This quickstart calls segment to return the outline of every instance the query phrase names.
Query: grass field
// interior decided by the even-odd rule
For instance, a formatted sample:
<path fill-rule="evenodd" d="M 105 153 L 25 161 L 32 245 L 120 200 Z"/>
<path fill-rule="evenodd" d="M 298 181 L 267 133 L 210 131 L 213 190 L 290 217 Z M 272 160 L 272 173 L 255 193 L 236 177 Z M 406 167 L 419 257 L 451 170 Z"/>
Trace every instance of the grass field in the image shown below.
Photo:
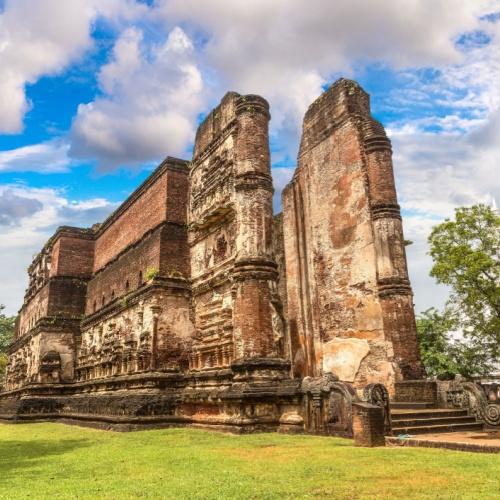
<path fill-rule="evenodd" d="M 500 455 L 495 455 L 428 449 L 384 448 L 370 449 L 353 447 L 350 440 L 311 436 L 286 436 L 275 434 L 236 436 L 198 430 L 176 429 L 118 433 L 48 423 L 19 425 L 0 424 L 0 499 L 35 498 L 97 498 L 114 499 L 137 498 L 361 498 L 488 498 L 500 498 Z"/>

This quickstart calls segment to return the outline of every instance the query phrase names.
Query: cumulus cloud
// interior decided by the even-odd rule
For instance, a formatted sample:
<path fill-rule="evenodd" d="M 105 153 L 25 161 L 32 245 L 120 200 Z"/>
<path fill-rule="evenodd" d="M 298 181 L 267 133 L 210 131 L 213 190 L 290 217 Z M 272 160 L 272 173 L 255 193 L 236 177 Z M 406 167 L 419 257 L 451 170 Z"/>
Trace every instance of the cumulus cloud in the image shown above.
<path fill-rule="evenodd" d="M 32 260 L 33 255 L 37 253 L 59 225 L 71 225 L 83 227 L 87 227 L 96 222 L 104 220 L 117 205 L 102 198 L 97 198 L 78 201 L 71 200 L 66 197 L 63 191 L 51 188 L 33 188 L 18 184 L 0 185 L 0 259 L 3 263 L 0 267 L 0 303 L 6 305 L 9 314 L 15 313 L 20 304 L 27 282 L 26 268 Z"/>
<path fill-rule="evenodd" d="M 67 168 L 67 155 L 96 161 L 102 170 L 147 163 L 169 154 L 183 156 L 192 141 L 199 112 L 206 111 L 229 89 L 244 93 L 260 93 L 270 101 L 273 160 L 280 165 L 291 165 L 296 154 L 304 109 L 322 92 L 323 86 L 341 75 L 357 77 L 372 63 L 384 65 L 398 81 L 397 89 L 374 96 L 375 107 L 394 117 L 387 125 L 393 141 L 395 170 L 405 221 L 405 235 L 415 243 L 408 248 L 410 271 L 418 310 L 443 301 L 448 291 L 436 288 L 427 276 L 431 261 L 426 254 L 426 239 L 432 225 L 451 215 L 455 206 L 480 202 L 494 203 L 500 192 L 496 171 L 500 149 L 500 64 L 499 23 L 483 16 L 498 9 L 499 1 L 407 0 L 403 8 L 396 8 L 392 0 L 316 0 L 232 1 L 158 0 L 152 3 L 117 0 L 37 0 L 11 0 L 0 15 L 0 61 L 4 70 L 0 88 L 0 128 L 8 133 L 20 130 L 23 115 L 31 105 L 25 98 L 24 85 L 44 75 L 60 72 L 92 46 L 90 34 L 93 21 L 99 16 L 120 24 L 119 18 L 126 21 L 107 61 L 98 73 L 100 92 L 90 103 L 81 103 L 69 138 L 71 149 L 61 141 L 0 153 L 0 170 L 27 169 L 46 153 L 48 169 Z M 45 207 L 24 218 L 22 212 L 5 214 L 5 224 L 15 239 L 19 227 L 30 233 L 28 221 L 44 215 L 41 228 L 46 220 L 82 220 L 99 206 L 76 209 L 68 200 L 58 207 L 54 200 L 65 196 L 52 192 L 52 202 L 43 202 L 41 191 L 36 197 Z M 279 207 L 279 195 L 294 169 L 281 166 L 273 169 L 276 190 L 275 207 Z M 26 194 L 12 191 L 6 196 L 30 197 Z M 26 213 L 39 207 L 33 203 Z"/>
<path fill-rule="evenodd" d="M 449 291 L 444 287 L 437 287 L 428 275 L 432 263 L 428 254 L 427 238 L 433 226 L 445 218 L 452 217 L 455 207 L 483 203 L 496 206 L 500 197 L 500 177 L 498 173 L 498 161 L 500 155 L 500 58 L 500 23 L 482 25 L 491 41 L 483 47 L 466 47 L 463 64 L 446 66 L 430 81 L 420 78 L 417 73 L 413 74 L 408 84 L 410 88 L 418 89 L 418 94 L 402 91 L 390 97 L 395 107 L 402 95 L 411 107 L 418 106 L 418 102 L 441 103 L 446 112 L 440 116 L 435 116 L 438 110 L 430 108 L 424 118 L 400 120 L 392 125 L 389 131 L 393 142 L 395 170 L 400 204 L 402 204 L 406 237 L 415 243 L 407 248 L 410 274 L 414 288 L 417 307 L 419 311 L 434 305 L 442 305 Z"/>
<path fill-rule="evenodd" d="M 0 226 L 19 224 L 21 220 L 34 214 L 42 209 L 43 205 L 39 200 L 18 195 L 10 190 L 5 190 L 0 195 Z"/>
<path fill-rule="evenodd" d="M 81 158 L 97 158 L 101 170 L 122 166 L 154 161 L 166 155 L 184 155 L 187 147 L 194 137 L 196 118 L 202 107 L 203 82 L 201 73 L 196 65 L 192 41 L 180 27 L 172 29 L 163 43 L 155 44 L 145 43 L 142 31 L 136 28 L 130 28 L 124 31 L 114 46 L 112 60 L 100 69 L 99 82 L 103 94 L 90 103 L 80 105 L 72 129 L 71 155 Z"/>
<path fill-rule="evenodd" d="M 494 206 L 500 197 L 500 178 L 498 174 L 498 159 L 500 155 L 500 128 L 493 124 L 498 120 L 498 112 L 494 112 L 480 128 L 473 129 L 465 134 L 433 134 L 407 128 L 393 137 L 394 160 L 399 199 L 403 210 L 404 220 L 405 236 L 415 243 L 407 248 L 410 276 L 414 288 L 417 307 L 419 311 L 429 307 L 442 305 L 447 295 L 447 290 L 443 287 L 436 287 L 432 279 L 428 277 L 432 263 L 428 253 L 427 239 L 433 226 L 440 222 L 445 218 L 453 216 L 455 207 L 484 203 Z"/>
<path fill-rule="evenodd" d="M 399 69 L 436 65 L 447 65 L 461 61 L 462 55 L 453 43 L 459 34 L 475 28 L 478 24 L 478 16 L 489 10 L 491 2 L 469 1 L 453 2 L 453 8 L 448 0 L 412 0 L 405 2 L 404 8 L 396 8 L 391 0 L 381 0 L 370 2 L 359 0 L 318 0 L 311 3 L 304 0 L 256 0 L 249 2 L 235 2 L 231 0 L 217 0 L 201 3 L 195 0 L 163 0 L 158 7 L 166 22 L 186 22 L 204 40 L 203 56 L 217 71 L 222 86 L 229 86 L 238 91 L 260 93 L 271 101 L 273 116 L 273 132 L 279 135 L 281 144 L 286 143 L 283 154 L 295 155 L 301 120 L 307 106 L 321 93 L 322 85 L 340 73 L 352 74 L 357 66 L 372 61 L 382 62 Z"/>
<path fill-rule="evenodd" d="M 17 148 L 10 150 L 0 151 L 0 172 L 29 172 L 47 173 L 67 172 L 72 162 L 68 155 L 69 144 L 61 140 L 56 139 L 42 143 Z"/>
<path fill-rule="evenodd" d="M 127 28 L 114 46 L 112 60 L 100 70 L 99 81 L 103 94 L 90 103 L 81 105 L 73 127 L 71 154 L 81 158 L 96 158 L 103 170 L 157 160 L 166 154 L 183 155 L 192 140 L 197 115 L 225 93 L 228 88 L 244 93 L 259 93 L 269 99 L 272 109 L 271 131 L 276 145 L 273 149 L 274 161 L 295 158 L 303 113 L 308 105 L 320 94 L 324 84 L 339 74 L 353 74 L 359 66 L 371 61 L 382 62 L 399 69 L 433 65 L 447 65 L 461 61 L 464 57 L 454 42 L 459 35 L 478 26 L 480 14 L 488 11 L 491 1 L 458 1 L 452 10 L 446 0 L 413 0 L 406 3 L 404 9 L 395 9 L 390 0 L 371 2 L 344 0 L 334 2 L 319 0 L 312 6 L 304 0 L 254 0 L 250 2 L 179 0 L 158 0 L 144 13 L 140 27 Z M 167 42 L 156 44 L 150 41 L 165 37 L 165 31 L 170 32 Z"/>
<path fill-rule="evenodd" d="M 2 77 L 0 81 L 0 133 L 17 133 L 22 130 L 24 114 L 32 107 L 26 96 L 25 87 L 27 83 L 35 83 L 41 76 L 57 74 L 84 54 L 93 44 L 90 34 L 93 21 L 99 16 L 106 16 L 116 20 L 123 18 L 129 20 L 135 18 L 145 11 L 146 7 L 131 0 L 36 0 L 7 0 L 0 15 L 0 66 L 2 70 Z"/>

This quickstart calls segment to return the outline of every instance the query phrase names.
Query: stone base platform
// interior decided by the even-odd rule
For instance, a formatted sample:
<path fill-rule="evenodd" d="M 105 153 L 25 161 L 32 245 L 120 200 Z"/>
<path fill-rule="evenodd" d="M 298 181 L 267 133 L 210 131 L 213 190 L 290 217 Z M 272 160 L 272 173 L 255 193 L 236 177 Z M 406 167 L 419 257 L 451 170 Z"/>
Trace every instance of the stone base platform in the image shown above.
<path fill-rule="evenodd" d="M 490 453 L 500 453 L 500 431 L 480 431 L 478 432 L 470 431 L 468 432 L 459 432 L 432 434 L 425 434 L 415 435 L 408 438 L 403 438 L 388 436 L 385 438 L 387 446 L 398 446 L 421 447 L 440 448 L 463 451 Z"/>

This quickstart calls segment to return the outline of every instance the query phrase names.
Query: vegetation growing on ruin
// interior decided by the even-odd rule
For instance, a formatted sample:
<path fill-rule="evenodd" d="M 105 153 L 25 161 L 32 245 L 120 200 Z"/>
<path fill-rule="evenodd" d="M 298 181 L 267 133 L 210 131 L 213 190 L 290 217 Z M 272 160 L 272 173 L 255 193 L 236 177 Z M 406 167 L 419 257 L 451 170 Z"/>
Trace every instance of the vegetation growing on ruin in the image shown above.
<path fill-rule="evenodd" d="M 155 278 L 159 273 L 158 269 L 154 268 L 155 267 L 151 267 L 146 270 L 145 277 L 146 281 L 149 281 Z"/>
<path fill-rule="evenodd" d="M 67 426 L 51 423 L 28 425 L 0 425 L 0 498 L 98 498 L 102 499 L 151 498 L 201 498 L 205 499 L 234 498 L 384 498 L 497 498 L 500 456 L 435 449 L 403 448 L 356 448 L 350 440 L 313 436 L 287 436 L 274 433 L 237 436 L 199 430 L 175 429 L 119 433 Z"/>
<path fill-rule="evenodd" d="M 5 305 L 0 304 L 0 382 L 1 382 L 5 373 L 7 362 L 7 349 L 13 337 L 14 331 L 15 316 L 8 316 L 4 314 Z"/>
<path fill-rule="evenodd" d="M 458 374 L 470 379 L 473 375 L 488 373 L 492 368 L 490 355 L 480 345 L 452 337 L 457 327 L 456 322 L 448 312 L 442 313 L 434 308 L 430 308 L 417 316 L 416 320 L 422 361 L 427 371 L 427 375 L 431 377 L 436 376 L 441 379 L 451 379 Z"/>

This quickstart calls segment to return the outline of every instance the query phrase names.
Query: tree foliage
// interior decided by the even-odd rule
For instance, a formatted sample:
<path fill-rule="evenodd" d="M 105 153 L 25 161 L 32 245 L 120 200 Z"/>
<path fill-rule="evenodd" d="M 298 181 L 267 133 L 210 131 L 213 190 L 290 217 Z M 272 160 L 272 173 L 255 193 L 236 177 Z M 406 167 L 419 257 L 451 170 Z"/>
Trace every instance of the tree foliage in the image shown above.
<path fill-rule="evenodd" d="M 5 306 L 0 303 L 0 380 L 5 372 L 7 361 L 7 356 L 6 352 L 8 347 L 12 340 L 14 332 L 15 316 L 6 316 L 3 312 Z"/>
<path fill-rule="evenodd" d="M 5 306 L 0 303 L 0 353 L 6 353 L 7 348 L 11 342 L 14 334 L 15 316 L 7 316 L 3 313 Z"/>
<path fill-rule="evenodd" d="M 489 355 L 481 346 L 476 343 L 469 341 L 454 339 L 452 333 L 456 327 L 456 321 L 447 313 L 442 314 L 433 307 L 418 315 L 416 320 L 422 361 L 429 376 L 436 376 L 441 379 L 449 379 L 458 374 L 468 378 L 474 375 L 488 373 L 492 368 Z"/>
<path fill-rule="evenodd" d="M 434 227 L 429 237 L 430 251 L 434 264 L 430 273 L 440 283 L 447 285 L 451 288 L 451 294 L 446 307 L 446 315 L 453 320 L 469 342 L 470 348 L 481 349 L 493 359 L 500 355 L 500 214 L 488 206 L 480 204 L 470 207 L 463 207 L 455 210 L 455 220 L 447 220 Z"/>

